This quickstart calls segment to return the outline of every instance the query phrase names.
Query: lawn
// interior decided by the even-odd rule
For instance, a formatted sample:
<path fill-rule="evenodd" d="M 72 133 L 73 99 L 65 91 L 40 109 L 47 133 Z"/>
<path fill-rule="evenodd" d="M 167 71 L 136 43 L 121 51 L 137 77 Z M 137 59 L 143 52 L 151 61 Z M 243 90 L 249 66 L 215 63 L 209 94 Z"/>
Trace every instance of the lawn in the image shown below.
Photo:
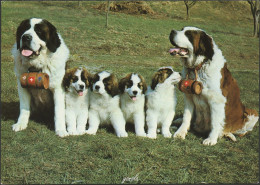
<path fill-rule="evenodd" d="M 253 23 L 249 4 L 245 2 L 198 2 L 191 10 L 190 20 L 185 19 L 185 7 L 183 2 L 146 2 L 154 10 L 154 14 L 139 15 L 116 12 L 110 12 L 108 28 L 105 27 L 106 19 L 106 12 L 97 9 L 98 5 L 103 2 L 70 2 L 13 2 L 1 1 L 1 148 L 1 184 L 48 184 L 127 183 L 170 183 L 174 184 L 191 183 L 259 183 L 259 122 L 253 131 L 241 138 L 237 137 L 237 143 L 223 137 L 215 146 L 202 146 L 203 136 L 197 135 L 194 131 L 189 132 L 185 140 L 165 139 L 160 134 L 156 140 L 145 138 L 136 137 L 131 126 L 127 126 L 128 138 L 117 138 L 110 126 L 104 126 L 98 130 L 97 135 L 70 136 L 65 138 L 59 138 L 46 122 L 30 120 L 26 130 L 18 132 L 13 132 L 11 127 L 17 120 L 19 113 L 19 102 L 16 79 L 13 69 L 14 65 L 11 55 L 11 49 L 15 41 L 16 28 L 22 20 L 32 17 L 40 17 L 48 20 L 55 25 L 71 52 L 69 67 L 85 66 L 93 73 L 103 70 L 107 70 L 116 74 L 119 79 L 131 72 L 137 72 L 144 76 L 149 85 L 152 75 L 160 66 L 172 66 L 177 72 L 182 69 L 179 59 L 171 57 L 167 52 L 171 45 L 168 38 L 170 31 L 174 28 L 178 30 L 185 26 L 195 26 L 201 28 L 211 35 L 223 53 L 228 62 L 228 66 L 240 87 L 242 101 L 245 106 L 259 111 L 259 40 L 252 37 Z M 181 117 L 183 113 L 183 94 L 177 89 L 178 101 L 176 109 L 176 117 Z M 177 129 L 172 128 L 172 134 Z"/>

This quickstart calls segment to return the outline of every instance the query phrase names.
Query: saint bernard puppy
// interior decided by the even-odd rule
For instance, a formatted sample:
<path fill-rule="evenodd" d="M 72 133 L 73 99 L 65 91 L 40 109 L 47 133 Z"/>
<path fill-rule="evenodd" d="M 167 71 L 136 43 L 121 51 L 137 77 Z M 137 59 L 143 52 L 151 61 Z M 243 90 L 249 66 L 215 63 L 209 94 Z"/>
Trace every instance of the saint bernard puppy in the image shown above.
<path fill-rule="evenodd" d="M 119 85 L 119 89 L 121 93 L 120 98 L 120 106 L 126 121 L 133 122 L 135 126 L 135 132 L 137 136 L 147 137 L 144 129 L 145 121 L 145 113 L 144 109 L 145 101 L 145 93 L 147 89 L 147 87 L 146 83 L 144 79 L 141 75 L 134 73 L 130 73 L 125 77 L 120 80 Z"/>
<path fill-rule="evenodd" d="M 68 134 L 71 135 L 81 135 L 86 133 L 86 126 L 88 118 L 89 100 L 89 88 L 91 79 L 91 75 L 85 68 L 79 67 L 80 68 L 74 67 L 76 68 L 69 69 L 67 70 L 63 79 L 63 86 L 65 90 L 65 117 L 67 128 Z"/>
<path fill-rule="evenodd" d="M 94 75 L 92 82 L 91 89 L 90 97 L 89 120 L 89 127 L 86 133 L 88 134 L 95 135 L 99 127 L 100 123 L 111 123 L 115 130 L 117 137 L 127 137 L 128 135 L 124 128 L 126 123 L 122 112 L 119 105 L 119 98 L 120 100 L 119 94 L 118 83 L 117 79 L 114 74 L 112 74 L 106 71 L 102 71 Z"/>
<path fill-rule="evenodd" d="M 54 111 L 55 131 L 58 136 L 62 137 L 68 135 L 65 125 L 65 115 L 64 90 L 62 87 L 62 82 L 65 71 L 65 66 L 69 56 L 69 51 L 62 38 L 57 32 L 55 27 L 51 23 L 46 20 L 37 18 L 23 20 L 17 29 L 16 36 L 16 42 L 12 50 L 12 54 L 14 58 L 15 66 L 14 68 L 18 83 L 18 91 L 20 102 L 20 114 L 17 123 L 12 126 L 14 131 L 19 131 L 24 129 L 27 127 L 30 115 L 34 110 L 41 109 L 45 106 L 54 105 Z M 23 73 L 28 72 L 32 67 L 34 71 L 40 71 L 49 75 L 49 90 L 43 90 L 27 88 L 22 88 L 19 78 Z"/>
<path fill-rule="evenodd" d="M 154 139 L 156 139 L 157 135 L 157 126 L 161 125 L 161 130 L 164 137 L 170 138 L 172 135 L 170 131 L 170 127 L 175 114 L 175 109 L 177 102 L 176 94 L 174 85 L 178 83 L 181 79 L 180 73 L 173 71 L 172 67 L 163 67 L 158 70 L 154 75 L 152 81 L 151 88 L 148 88 L 146 95 L 147 99 L 146 106 L 146 119 L 148 130 L 147 137 Z"/>
<path fill-rule="evenodd" d="M 180 31 L 172 30 L 169 37 L 170 41 L 175 48 L 169 50 L 170 53 L 181 57 L 181 61 L 183 65 L 183 70 L 182 72 L 183 78 L 188 74 L 189 78 L 194 79 L 194 72 L 197 71 L 198 75 L 198 81 L 202 82 L 203 86 L 202 92 L 200 95 L 190 94 L 184 94 L 185 100 L 185 106 L 184 110 L 183 121 L 180 127 L 173 136 L 176 138 L 180 138 L 184 139 L 190 127 L 192 115 L 194 119 L 194 129 L 199 132 L 209 134 L 207 138 L 203 142 L 204 145 L 215 145 L 218 139 L 225 135 L 235 141 L 236 139 L 233 134 L 243 135 L 252 130 L 258 119 L 258 113 L 254 110 L 246 108 L 242 103 L 240 99 L 240 93 L 238 85 L 236 81 L 232 76 L 230 72 L 227 68 L 227 63 L 221 51 L 210 36 L 206 34 L 203 30 L 193 27 L 185 27 Z"/>

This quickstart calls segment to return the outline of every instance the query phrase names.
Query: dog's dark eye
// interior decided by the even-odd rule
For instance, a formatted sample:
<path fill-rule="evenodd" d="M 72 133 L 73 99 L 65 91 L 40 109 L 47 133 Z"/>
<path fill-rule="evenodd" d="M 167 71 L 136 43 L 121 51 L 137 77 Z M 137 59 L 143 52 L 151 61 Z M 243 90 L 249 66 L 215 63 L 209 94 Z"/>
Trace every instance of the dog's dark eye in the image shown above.
<path fill-rule="evenodd" d="M 126 86 L 127 84 L 127 88 L 131 88 L 129 87 L 133 86 L 133 82 L 130 80 L 131 81 L 127 82 Z"/>
<path fill-rule="evenodd" d="M 78 81 L 78 77 L 74 76 L 76 77 L 73 77 L 72 81 L 73 79 L 73 83 L 77 82 Z"/>
<path fill-rule="evenodd" d="M 138 83 L 138 88 L 142 89 L 140 88 L 142 88 L 142 83 Z"/>

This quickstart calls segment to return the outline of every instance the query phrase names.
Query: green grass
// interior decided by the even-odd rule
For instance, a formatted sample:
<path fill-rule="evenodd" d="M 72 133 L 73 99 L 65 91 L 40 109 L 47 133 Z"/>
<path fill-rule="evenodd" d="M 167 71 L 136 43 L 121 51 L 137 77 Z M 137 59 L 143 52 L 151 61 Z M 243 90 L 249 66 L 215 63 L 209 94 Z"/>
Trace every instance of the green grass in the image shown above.
<path fill-rule="evenodd" d="M 92 8 L 101 2 L 82 2 L 81 8 L 77 6 L 78 2 L 2 2 L 1 37 L 1 184 L 52 184 L 121 183 L 125 177 L 137 177 L 134 181 L 125 183 L 253 183 L 259 182 L 259 123 L 251 133 L 235 142 L 222 138 L 216 146 L 208 147 L 201 144 L 204 138 L 191 131 L 184 140 L 165 139 L 160 134 L 156 140 L 136 137 L 132 129 L 128 129 L 129 138 L 117 138 L 110 127 L 105 126 L 99 129 L 96 136 L 87 135 L 62 138 L 57 137 L 54 131 L 48 128 L 46 124 L 30 120 L 28 128 L 20 132 L 12 132 L 11 127 L 17 120 L 19 113 L 19 101 L 16 80 L 13 69 L 14 66 L 10 51 L 15 41 L 16 28 L 22 20 L 31 17 L 42 17 L 54 24 L 63 37 L 71 52 L 69 67 L 84 65 L 92 72 L 103 70 L 108 70 L 115 73 L 120 78 L 130 72 L 141 73 L 150 84 L 152 75 L 159 67 L 172 65 L 175 70 L 180 71 L 181 67 L 179 60 L 170 56 L 167 52 L 171 45 L 168 39 L 171 28 L 180 29 L 186 25 L 196 26 L 205 30 L 208 34 L 212 35 L 216 43 L 221 49 L 228 62 L 228 66 L 240 86 L 242 102 L 248 107 L 258 110 L 259 102 L 259 40 L 252 37 L 253 24 L 249 5 L 245 2 L 198 2 L 191 10 L 191 20 L 185 20 L 185 7 L 183 2 L 148 2 L 156 13 L 152 15 L 131 15 L 109 12 L 109 28 L 105 29 L 105 13 Z M 183 94 L 178 91 L 178 102 L 176 110 L 176 117 L 182 116 L 183 110 Z M 172 129 L 173 134 L 177 129 Z"/>

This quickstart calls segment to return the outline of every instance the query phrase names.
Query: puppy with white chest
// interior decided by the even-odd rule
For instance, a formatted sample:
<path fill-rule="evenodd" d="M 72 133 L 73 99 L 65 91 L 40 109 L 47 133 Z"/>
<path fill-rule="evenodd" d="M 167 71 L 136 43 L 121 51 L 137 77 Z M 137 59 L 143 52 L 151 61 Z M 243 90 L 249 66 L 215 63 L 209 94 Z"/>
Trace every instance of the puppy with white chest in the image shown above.
<path fill-rule="evenodd" d="M 135 132 L 137 136 L 147 137 L 144 129 L 145 121 L 145 113 L 144 109 L 145 101 L 145 93 L 147 89 L 147 86 L 143 77 L 142 76 L 135 73 L 130 73 L 125 77 L 120 80 L 119 84 L 119 88 L 121 92 L 120 99 L 120 106 L 126 120 L 130 122 L 134 122 L 135 126 Z"/>
<path fill-rule="evenodd" d="M 81 135 L 85 133 L 86 133 L 86 126 L 88 118 L 89 98 L 89 89 L 88 89 L 90 85 L 91 75 L 85 68 L 76 68 L 78 67 L 70 69 L 67 70 L 63 79 L 63 86 L 65 90 L 65 103 L 66 107 L 65 112 L 65 116 L 68 134 L 71 135 Z"/>
<path fill-rule="evenodd" d="M 95 135 L 101 122 L 104 123 L 110 122 L 114 128 L 117 136 L 120 137 L 127 137 L 128 135 L 125 129 L 125 120 L 122 112 L 119 105 L 119 94 L 118 83 L 117 79 L 114 74 L 112 74 L 106 71 L 102 71 L 94 75 L 92 82 L 91 89 L 90 99 L 89 120 L 89 128 L 85 133 Z"/>
<path fill-rule="evenodd" d="M 172 67 L 165 67 L 159 69 L 154 75 L 152 81 L 151 88 L 149 88 L 146 95 L 147 99 L 146 106 L 147 110 L 146 111 L 146 119 L 148 130 L 147 137 L 154 139 L 157 137 L 157 126 L 161 125 L 161 130 L 164 137 L 170 138 L 172 135 L 170 132 L 170 126 L 174 117 L 175 113 L 175 109 L 177 102 L 176 94 L 174 85 L 178 83 L 181 79 L 180 73 L 173 71 Z"/>

